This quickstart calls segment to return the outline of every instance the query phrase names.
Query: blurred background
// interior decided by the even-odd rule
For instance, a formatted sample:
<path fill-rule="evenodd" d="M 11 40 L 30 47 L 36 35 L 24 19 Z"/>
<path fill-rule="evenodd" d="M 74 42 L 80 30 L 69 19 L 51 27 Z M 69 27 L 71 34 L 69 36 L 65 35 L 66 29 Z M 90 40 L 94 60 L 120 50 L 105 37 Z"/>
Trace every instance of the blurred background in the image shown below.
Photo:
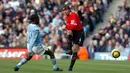
<path fill-rule="evenodd" d="M 84 60 L 90 59 L 105 60 L 113 60 L 113 59 L 110 54 L 111 50 L 116 49 L 114 48 L 119 49 L 122 53 L 118 60 L 127 60 L 129 59 L 130 47 L 130 6 L 129 4 L 130 0 L 1 0 L 0 3 L 0 59 L 9 58 L 22 58 L 27 51 L 26 48 L 27 43 L 26 38 L 27 32 L 26 34 L 28 24 L 30 23 L 30 16 L 34 13 L 38 13 L 40 17 L 40 27 L 42 28 L 41 33 L 45 33 L 48 35 L 44 35 L 44 39 L 42 39 L 44 45 L 48 46 L 49 50 L 50 49 L 54 51 L 57 59 L 68 59 L 72 56 L 71 55 L 67 55 L 65 54 L 68 49 L 69 45 L 68 44 L 68 40 L 65 35 L 66 35 L 66 31 L 62 30 L 61 28 L 64 24 L 65 26 L 64 16 L 61 10 L 60 9 L 62 5 L 66 4 L 70 6 L 72 10 L 76 12 L 79 16 L 84 28 L 84 35 L 85 39 L 84 44 L 81 48 L 78 54 L 79 58 L 79 59 Z M 110 8 L 116 12 L 110 14 L 109 10 Z M 42 57 L 42 58 L 49 59 L 49 57 L 47 56 Z M 116 8 L 115 9 L 110 6 L 115 6 Z M 109 19 L 106 21 L 105 17 Z M 36 56 L 38 57 L 35 58 L 40 58 L 41 60 L 41 57 Z M 104 16 L 107 14 L 109 16 Z"/>

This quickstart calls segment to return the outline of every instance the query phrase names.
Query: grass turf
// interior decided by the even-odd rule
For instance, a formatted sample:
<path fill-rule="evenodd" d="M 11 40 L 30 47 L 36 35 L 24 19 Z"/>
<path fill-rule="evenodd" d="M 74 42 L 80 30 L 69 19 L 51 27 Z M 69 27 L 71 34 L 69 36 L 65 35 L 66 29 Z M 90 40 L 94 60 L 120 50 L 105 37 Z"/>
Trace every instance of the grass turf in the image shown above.
<path fill-rule="evenodd" d="M 69 65 L 70 61 L 71 60 L 58 60 L 57 62 L 58 66 L 59 66 L 64 69 L 64 71 L 60 73 L 68 73 L 66 72 L 71 73 L 130 73 L 130 61 L 101 61 L 97 60 L 99 61 L 91 60 L 83 61 L 77 60 L 77 61 L 74 68 L 72 72 L 68 72 L 67 69 Z M 52 67 L 51 62 L 50 60 L 41 60 L 37 61 L 31 60 L 31 61 L 21 67 L 21 68 L 17 73 L 58 73 L 60 72 L 56 72 L 52 71 Z M 13 71 L 14 66 L 20 61 L 18 60 L 0 60 L 0 73 L 16 73 L 16 72 Z"/>

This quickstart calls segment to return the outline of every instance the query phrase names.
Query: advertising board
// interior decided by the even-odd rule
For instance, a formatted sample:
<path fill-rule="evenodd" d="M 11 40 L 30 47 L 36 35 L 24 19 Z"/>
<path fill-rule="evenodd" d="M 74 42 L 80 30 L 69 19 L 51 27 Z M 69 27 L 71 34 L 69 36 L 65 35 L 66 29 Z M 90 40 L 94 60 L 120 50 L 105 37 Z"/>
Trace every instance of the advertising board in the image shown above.
<path fill-rule="evenodd" d="M 0 48 L 0 59 L 20 59 L 26 56 L 27 50 L 26 48 Z M 37 60 L 42 59 L 42 57 L 38 55 L 34 55 L 32 59 Z"/>
<path fill-rule="evenodd" d="M 129 53 L 128 55 L 128 53 L 124 53 L 122 52 L 119 58 L 114 58 L 110 55 L 112 54 L 108 52 L 103 53 L 99 52 L 96 52 L 95 55 L 94 59 L 97 60 L 128 60 Z"/>

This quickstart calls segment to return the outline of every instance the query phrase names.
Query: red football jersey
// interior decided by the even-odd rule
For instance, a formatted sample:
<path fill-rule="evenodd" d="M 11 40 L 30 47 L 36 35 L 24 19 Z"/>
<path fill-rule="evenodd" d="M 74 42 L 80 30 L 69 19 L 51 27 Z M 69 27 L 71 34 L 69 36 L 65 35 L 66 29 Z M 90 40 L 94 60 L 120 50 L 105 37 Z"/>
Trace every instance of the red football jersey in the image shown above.
<path fill-rule="evenodd" d="M 66 29 L 69 30 L 82 30 L 83 28 L 82 24 L 81 24 L 79 16 L 74 12 L 70 12 L 70 14 L 65 17 L 66 25 Z"/>

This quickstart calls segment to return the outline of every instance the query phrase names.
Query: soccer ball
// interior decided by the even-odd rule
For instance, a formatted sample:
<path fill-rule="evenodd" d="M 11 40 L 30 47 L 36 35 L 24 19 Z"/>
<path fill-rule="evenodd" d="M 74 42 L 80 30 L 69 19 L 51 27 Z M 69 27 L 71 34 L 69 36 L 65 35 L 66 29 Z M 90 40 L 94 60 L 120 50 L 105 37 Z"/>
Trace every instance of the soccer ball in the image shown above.
<path fill-rule="evenodd" d="M 112 57 L 117 58 L 120 56 L 120 50 L 118 49 L 113 49 L 111 52 Z"/>

